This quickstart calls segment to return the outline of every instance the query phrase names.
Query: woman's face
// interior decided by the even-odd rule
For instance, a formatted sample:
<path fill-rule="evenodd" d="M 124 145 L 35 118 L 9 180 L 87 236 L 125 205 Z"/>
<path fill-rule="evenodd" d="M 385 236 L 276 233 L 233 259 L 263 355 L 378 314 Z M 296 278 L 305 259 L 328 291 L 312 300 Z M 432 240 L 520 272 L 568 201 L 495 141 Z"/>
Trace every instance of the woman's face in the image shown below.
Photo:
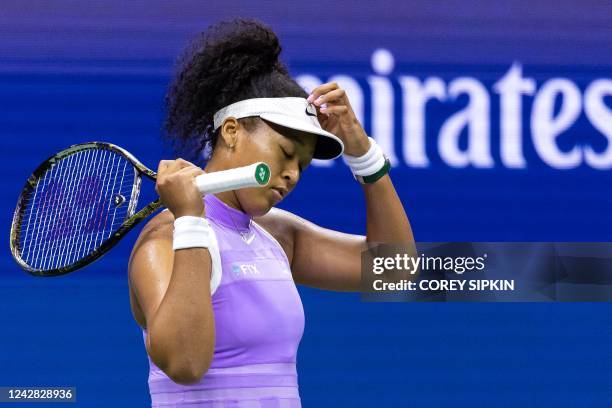
<path fill-rule="evenodd" d="M 316 139 L 315 135 L 280 126 L 262 119 L 257 127 L 248 133 L 243 126 L 239 132 L 238 139 L 236 145 L 236 155 L 241 163 L 233 165 L 235 167 L 250 164 L 261 161 L 266 163 L 270 166 L 271 174 L 269 184 L 262 188 L 250 188 L 236 190 L 236 196 L 243 210 L 250 215 L 257 216 L 265 214 L 288 194 L 296 185 L 300 178 L 301 174 L 311 162 L 315 147 Z"/>

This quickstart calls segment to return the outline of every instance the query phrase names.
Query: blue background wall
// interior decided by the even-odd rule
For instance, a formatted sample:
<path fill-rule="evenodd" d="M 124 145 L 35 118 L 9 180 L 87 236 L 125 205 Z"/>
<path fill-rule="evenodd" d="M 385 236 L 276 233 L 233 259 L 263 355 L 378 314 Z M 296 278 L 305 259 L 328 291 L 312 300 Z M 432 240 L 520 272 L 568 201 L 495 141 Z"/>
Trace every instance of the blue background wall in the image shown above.
<path fill-rule="evenodd" d="M 474 1 L 348 2 L 277 2 L 197 1 L 168 2 L 156 1 L 43 2 L 39 1 L 3 2 L 0 6 L 0 165 L 5 176 L 0 201 L 0 230 L 8 236 L 14 203 L 29 172 L 48 155 L 73 143 L 98 139 L 119 144 L 151 166 L 172 155 L 159 140 L 165 89 L 172 72 L 173 61 L 191 37 L 209 23 L 231 16 L 257 17 L 273 26 L 284 45 L 283 57 L 302 84 L 348 77 L 362 100 L 363 123 L 370 134 L 395 145 L 391 152 L 399 158 L 391 174 L 419 241 L 473 240 L 486 241 L 609 241 L 612 236 L 610 160 L 596 168 L 581 158 L 578 165 L 563 169 L 546 161 L 535 145 L 540 115 L 532 126 L 535 101 L 553 78 L 561 78 L 572 89 L 552 98 L 551 118 L 558 117 L 567 109 L 577 111 L 555 142 L 562 153 L 591 146 L 598 155 L 606 150 L 612 121 L 605 121 L 612 108 L 612 95 L 601 95 L 602 112 L 588 111 L 587 91 L 594 81 L 612 79 L 611 5 L 598 1 L 482 2 Z M 302 397 L 305 407 L 504 406 L 610 406 L 612 402 L 612 317 L 610 304 L 361 304 L 358 294 L 340 294 L 300 288 L 306 313 L 306 331 L 300 347 L 298 367 Z M 145 406 L 150 402 L 146 381 L 148 368 L 140 330 L 130 316 L 126 276 L 126 259 L 137 235 L 135 231 L 104 259 L 77 273 L 53 279 L 35 279 L 18 270 L 5 244 L 0 250 L 0 386 L 76 386 L 79 406 Z M 331 167 L 311 167 L 294 193 L 281 206 L 323 226 L 353 233 L 365 233 L 363 193 L 339 160 Z M 458 78 L 474 78 L 488 101 L 482 133 L 490 143 L 491 164 L 451 165 L 439 146 L 440 134 L 448 120 L 478 100 L 473 94 L 447 95 Z M 523 77 L 534 79 L 534 94 L 524 96 L 513 125 L 522 129 L 524 165 L 515 169 L 501 157 L 502 106 L 494 85 L 514 67 L 521 66 Z M 401 152 L 412 141 L 416 117 L 404 114 L 410 95 L 400 86 L 404 77 L 440 80 L 446 97 L 428 102 L 424 112 L 427 166 L 416 166 Z M 468 129 L 460 131 L 459 149 L 468 149 Z M 375 126 L 376 120 L 394 127 L 386 133 Z M 594 115 L 606 123 L 598 128 Z"/>

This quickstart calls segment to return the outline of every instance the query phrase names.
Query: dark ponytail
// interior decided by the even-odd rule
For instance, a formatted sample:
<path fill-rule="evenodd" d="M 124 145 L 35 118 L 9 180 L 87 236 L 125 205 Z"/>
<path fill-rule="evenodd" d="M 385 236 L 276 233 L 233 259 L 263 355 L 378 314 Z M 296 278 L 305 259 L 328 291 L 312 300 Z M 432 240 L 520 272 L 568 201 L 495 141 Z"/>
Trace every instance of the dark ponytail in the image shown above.
<path fill-rule="evenodd" d="M 165 124 L 165 138 L 172 142 L 177 154 L 190 160 L 200 161 L 202 151 L 208 143 L 212 150 L 216 143 L 219 132 L 212 132 L 214 113 L 223 107 L 241 100 L 260 97 L 285 97 L 289 96 L 306 97 L 306 93 L 289 75 L 287 68 L 280 60 L 281 46 L 277 37 L 270 27 L 256 20 L 235 19 L 218 23 L 209 27 L 194 40 L 179 60 L 178 71 L 170 85 L 166 98 L 167 114 Z M 239 119 L 249 130 L 257 123 L 251 118 Z"/>

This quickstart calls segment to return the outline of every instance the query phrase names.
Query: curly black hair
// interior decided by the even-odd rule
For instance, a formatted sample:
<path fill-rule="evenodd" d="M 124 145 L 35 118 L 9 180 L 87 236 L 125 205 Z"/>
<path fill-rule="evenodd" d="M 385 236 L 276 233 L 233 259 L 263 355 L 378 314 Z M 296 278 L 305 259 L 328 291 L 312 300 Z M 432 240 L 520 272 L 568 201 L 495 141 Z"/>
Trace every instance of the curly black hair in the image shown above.
<path fill-rule="evenodd" d="M 176 154 L 190 160 L 200 161 L 204 149 L 209 145 L 208 158 L 218 139 L 219 129 L 213 132 L 213 116 L 216 111 L 230 104 L 244 99 L 264 97 L 307 97 L 307 93 L 290 76 L 286 67 L 279 58 L 281 47 L 278 38 L 271 28 L 258 20 L 237 18 L 232 20 L 220 22 L 209 27 L 197 36 L 179 59 L 177 72 L 170 85 L 166 98 L 165 138 L 172 143 Z M 256 126 L 260 118 L 245 118 L 238 120 L 249 130 Z"/>

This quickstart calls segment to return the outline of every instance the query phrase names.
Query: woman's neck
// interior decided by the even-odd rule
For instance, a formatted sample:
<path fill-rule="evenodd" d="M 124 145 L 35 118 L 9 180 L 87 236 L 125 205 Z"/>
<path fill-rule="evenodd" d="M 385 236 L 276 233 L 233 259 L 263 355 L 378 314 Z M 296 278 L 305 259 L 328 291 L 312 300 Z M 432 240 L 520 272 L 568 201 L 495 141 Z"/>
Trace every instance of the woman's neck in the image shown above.
<path fill-rule="evenodd" d="M 234 190 L 224 191 L 226 192 L 215 193 L 215 196 L 223 202 L 230 207 L 238 210 L 244 212 L 243 208 L 241 206 L 236 194 Z M 227 170 L 231 168 L 223 165 L 217 160 L 216 161 L 214 157 L 209 160 L 204 169 L 205 173 L 212 173 L 218 171 Z"/>

